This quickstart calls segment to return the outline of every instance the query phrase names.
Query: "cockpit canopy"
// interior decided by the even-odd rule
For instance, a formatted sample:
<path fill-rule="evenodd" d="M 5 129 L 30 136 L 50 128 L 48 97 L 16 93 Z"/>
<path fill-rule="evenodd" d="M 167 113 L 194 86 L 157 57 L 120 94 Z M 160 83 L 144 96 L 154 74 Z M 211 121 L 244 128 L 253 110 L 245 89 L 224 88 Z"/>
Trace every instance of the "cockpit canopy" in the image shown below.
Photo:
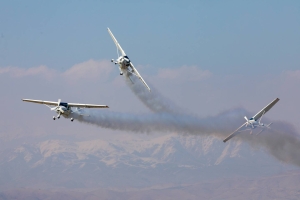
<path fill-rule="evenodd" d="M 59 106 L 63 106 L 67 108 L 68 108 L 68 103 L 62 102 L 60 102 Z"/>

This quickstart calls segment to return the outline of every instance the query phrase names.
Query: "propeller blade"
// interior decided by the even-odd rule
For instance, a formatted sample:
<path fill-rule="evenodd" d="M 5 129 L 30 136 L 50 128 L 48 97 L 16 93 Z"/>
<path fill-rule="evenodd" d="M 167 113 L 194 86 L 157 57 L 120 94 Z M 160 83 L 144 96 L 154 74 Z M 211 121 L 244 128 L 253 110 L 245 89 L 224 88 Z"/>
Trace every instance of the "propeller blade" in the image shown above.
<path fill-rule="evenodd" d="M 58 107 L 60 105 L 61 99 L 58 99 Z"/>
<path fill-rule="evenodd" d="M 59 106 L 57 106 L 50 108 L 52 111 L 56 110 L 58 107 Z"/>
<path fill-rule="evenodd" d="M 245 116 L 244 117 L 247 122 L 249 122 L 248 118 Z"/>

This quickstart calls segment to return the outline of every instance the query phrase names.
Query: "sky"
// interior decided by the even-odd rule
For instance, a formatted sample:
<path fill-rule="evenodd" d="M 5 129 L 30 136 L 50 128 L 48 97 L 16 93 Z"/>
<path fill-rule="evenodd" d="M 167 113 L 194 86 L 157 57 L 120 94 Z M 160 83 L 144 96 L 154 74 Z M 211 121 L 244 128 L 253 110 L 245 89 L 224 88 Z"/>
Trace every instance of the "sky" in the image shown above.
<path fill-rule="evenodd" d="M 70 124 L 69 120 L 52 120 L 52 113 L 44 106 L 25 103 L 20 100 L 26 98 L 54 101 L 60 98 L 64 101 L 78 103 L 108 104 L 111 111 L 137 113 L 146 113 L 150 112 L 134 95 L 109 59 L 117 57 L 115 46 L 105 28 L 109 27 L 131 60 L 148 84 L 183 109 L 202 117 L 216 115 L 222 111 L 238 107 L 242 107 L 254 114 L 278 96 L 281 100 L 268 114 L 269 119 L 288 121 L 300 130 L 299 120 L 300 52 L 300 1 L 175 1 L 84 1 L 53 1 L 49 2 L 33 1 L 1 1 L 0 6 L 0 90 L 2 94 L 0 99 L 2 114 L 0 118 L 2 139 L 46 137 L 65 137 L 69 139 L 88 137 L 93 138 L 97 132 L 101 138 L 107 133 L 116 132 L 75 122 Z M 82 132 L 91 133 L 82 136 Z"/>
<path fill-rule="evenodd" d="M 15 66 L 23 68 L 45 65 L 58 70 L 65 70 L 78 63 L 91 59 L 99 60 L 116 58 L 115 48 L 105 28 L 110 28 L 135 65 L 142 65 L 148 67 L 144 70 L 149 74 L 154 74 L 161 68 L 175 68 L 185 65 L 195 65 L 219 75 L 238 74 L 247 74 L 254 76 L 259 73 L 266 73 L 277 74 L 287 70 L 294 70 L 298 69 L 300 47 L 300 41 L 299 37 L 300 3 L 296 1 L 236 1 L 231 1 L 91 1 L 53 1 L 49 2 L 33 1 L 2 1 L 0 8 L 0 67 Z"/>

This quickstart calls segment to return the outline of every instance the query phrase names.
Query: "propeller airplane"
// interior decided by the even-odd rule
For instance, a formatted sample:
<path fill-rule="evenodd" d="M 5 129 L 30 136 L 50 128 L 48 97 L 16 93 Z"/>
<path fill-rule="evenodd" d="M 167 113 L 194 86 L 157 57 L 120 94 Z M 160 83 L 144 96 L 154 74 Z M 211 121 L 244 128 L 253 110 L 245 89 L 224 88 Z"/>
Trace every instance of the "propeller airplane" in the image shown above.
<path fill-rule="evenodd" d="M 116 60 L 112 59 L 111 62 L 115 62 L 114 63 L 119 65 L 120 75 L 123 75 L 123 71 L 121 70 L 125 70 L 131 74 L 134 75 L 140 79 L 140 80 L 145 86 L 149 91 L 151 91 L 150 87 L 147 84 L 134 66 L 128 57 L 125 52 L 120 45 L 112 33 L 109 28 L 107 28 L 109 33 L 117 48 L 118 59 Z M 119 51 L 121 52 L 121 56 L 119 56 Z"/>
<path fill-rule="evenodd" d="M 262 129 L 257 135 L 267 129 L 265 128 L 270 128 L 270 126 L 272 123 L 266 125 L 260 122 L 264 114 L 266 114 L 279 100 L 279 98 L 277 98 L 274 100 L 260 111 L 255 115 L 253 117 L 249 119 L 245 116 L 244 119 L 245 117 L 246 122 L 232 133 L 227 137 L 223 140 L 224 143 L 242 131 L 239 130 L 244 127 L 250 127 L 250 134 L 252 134 L 252 130 L 258 127 Z M 245 130 L 249 130 L 249 129 L 247 129 Z M 257 121 L 258 120 L 260 121 Z"/>
<path fill-rule="evenodd" d="M 33 103 L 44 104 L 48 107 L 49 107 L 51 111 L 55 111 L 58 114 L 57 117 L 53 116 L 53 120 L 61 118 L 59 117 L 61 116 L 65 116 L 63 117 L 68 118 L 70 114 L 75 113 L 76 113 L 82 116 L 86 116 L 80 112 L 82 109 L 83 108 L 110 108 L 106 105 L 103 105 L 87 104 L 69 103 L 61 102 L 61 99 L 58 100 L 58 102 L 47 101 L 28 99 L 22 99 L 22 101 L 29 102 Z M 71 121 L 74 121 L 74 118 L 71 118 Z M 72 107 L 76 108 L 74 111 L 72 108 Z"/>

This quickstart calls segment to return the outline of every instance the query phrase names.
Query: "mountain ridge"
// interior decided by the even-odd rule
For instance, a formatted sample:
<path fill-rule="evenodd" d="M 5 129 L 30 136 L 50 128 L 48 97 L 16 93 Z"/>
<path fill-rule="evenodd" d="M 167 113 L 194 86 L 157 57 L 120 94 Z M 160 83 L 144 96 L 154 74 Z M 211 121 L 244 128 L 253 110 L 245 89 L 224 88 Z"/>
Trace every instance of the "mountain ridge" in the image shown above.
<path fill-rule="evenodd" d="M 275 174 L 290 167 L 276 161 L 261 150 L 254 150 L 239 140 L 224 145 L 218 138 L 213 137 L 185 136 L 174 134 L 171 134 L 153 138 L 139 139 L 134 138 L 102 140 L 100 139 L 75 142 L 64 140 L 45 140 L 34 143 L 25 143 L 17 147 L 12 149 L 6 154 L 0 157 L 0 166 L 4 179 L 0 183 L 0 188 L 14 187 L 36 185 L 36 181 L 47 188 L 58 187 L 75 188 L 98 187 L 108 188 L 113 187 L 133 187 L 141 188 L 164 184 L 170 184 L 179 185 L 185 183 L 192 183 L 223 178 L 238 177 L 248 177 Z"/>

